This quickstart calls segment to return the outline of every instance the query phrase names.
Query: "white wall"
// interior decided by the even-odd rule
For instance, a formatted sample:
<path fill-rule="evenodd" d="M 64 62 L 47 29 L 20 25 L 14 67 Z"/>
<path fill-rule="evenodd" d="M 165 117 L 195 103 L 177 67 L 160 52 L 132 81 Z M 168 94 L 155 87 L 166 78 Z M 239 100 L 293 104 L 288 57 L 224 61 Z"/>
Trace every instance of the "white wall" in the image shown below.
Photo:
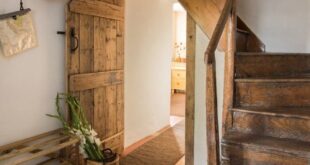
<path fill-rule="evenodd" d="M 175 23 L 176 37 L 175 42 L 179 43 L 183 42 L 182 43 L 186 45 L 186 23 L 187 13 L 184 11 L 175 11 L 174 14 L 175 14 L 176 24 Z"/>
<path fill-rule="evenodd" d="M 39 46 L 22 54 L 10 58 L 0 57 L 0 129 L 0 145 L 28 137 L 40 133 L 54 129 L 60 126 L 58 122 L 45 116 L 45 114 L 55 112 L 54 100 L 56 93 L 64 91 L 65 82 L 64 79 L 64 37 L 56 34 L 56 30 L 64 30 L 64 7 L 66 2 L 62 0 L 29 0 L 24 2 L 25 7 L 30 7 L 33 11 L 35 23 L 38 34 Z M 125 98 L 126 146 L 160 129 L 169 124 L 170 92 L 170 70 L 172 51 L 172 1 L 162 0 L 131 0 L 126 3 L 126 55 Z M 19 8 L 17 1 L 7 0 L 0 0 L 0 4 L 6 4 L 0 6 L 0 13 L 10 12 Z"/>
<path fill-rule="evenodd" d="M 174 47 L 175 45 L 176 44 L 181 44 L 182 42 L 182 47 L 186 46 L 186 24 L 187 14 L 185 10 L 185 9 L 182 11 L 174 11 L 173 14 L 173 34 L 174 38 L 173 39 Z M 186 58 L 186 49 L 185 49 L 181 51 L 177 51 L 176 47 L 173 52 L 174 56 L 174 58 L 177 58 L 179 56 L 182 58 Z M 181 5 L 178 3 L 177 3 L 177 4 Z M 175 3 L 174 5 L 176 5 Z"/>
<path fill-rule="evenodd" d="M 280 52 L 310 52 L 310 0 L 300 0 L 296 1 L 292 0 L 238 0 L 238 8 L 237 10 L 239 15 L 246 23 L 258 36 L 266 45 L 267 51 Z"/>
<path fill-rule="evenodd" d="M 170 72 L 172 56 L 172 40 L 173 36 L 172 31 L 172 2 L 169 0 L 131 0 L 126 3 L 126 28 L 125 65 L 125 147 L 155 132 L 169 124 L 170 94 L 170 80 L 171 74 Z"/>
<path fill-rule="evenodd" d="M 307 23 L 308 30 L 306 31 L 307 41 L 308 45 L 307 43 L 307 52 L 310 52 L 310 29 L 309 31 L 310 27 L 310 6 L 309 8 L 310 4 L 310 1 L 308 1 L 308 5 L 309 9 L 307 10 L 308 12 L 307 16 L 308 18 L 308 19 L 304 21 L 307 21 L 308 25 Z"/>
<path fill-rule="evenodd" d="M 204 61 L 204 53 L 206 49 L 209 42 L 208 38 L 197 25 L 196 27 L 197 31 L 196 34 L 197 38 L 196 39 L 196 67 L 195 74 L 196 78 L 195 87 L 195 142 L 195 156 L 194 160 L 196 165 L 205 165 L 207 161 L 206 135 L 206 102 L 205 104 L 206 96 L 206 67 Z M 219 123 L 219 128 L 221 128 L 223 100 L 224 73 L 224 57 L 225 57 L 223 52 L 216 52 L 216 65 L 217 74 L 216 72 L 217 80 L 218 109 Z M 221 135 L 221 129 L 220 130 L 220 137 Z"/>
<path fill-rule="evenodd" d="M 63 0 L 28 0 L 24 2 L 25 7 L 29 7 L 33 10 L 33 14 L 38 36 L 39 46 L 22 54 L 12 57 L 6 57 L 0 56 L 0 141 L 0 145 L 8 143 L 54 129 L 59 127 L 58 122 L 45 116 L 45 114 L 55 112 L 54 100 L 56 93 L 64 91 L 64 37 L 56 34 L 56 30 L 64 30 L 64 4 L 67 3 Z M 0 0 L 0 13 L 10 12 L 19 9 L 19 1 L 5 0 Z"/>

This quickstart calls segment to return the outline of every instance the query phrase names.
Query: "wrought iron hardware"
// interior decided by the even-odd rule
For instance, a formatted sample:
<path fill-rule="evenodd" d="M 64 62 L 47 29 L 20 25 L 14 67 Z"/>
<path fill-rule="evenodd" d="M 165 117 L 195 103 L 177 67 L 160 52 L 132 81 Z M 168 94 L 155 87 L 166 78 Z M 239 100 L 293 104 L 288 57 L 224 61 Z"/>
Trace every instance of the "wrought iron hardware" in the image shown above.
<path fill-rule="evenodd" d="M 79 39 L 76 35 L 75 29 L 73 26 L 70 30 L 70 45 L 71 53 L 76 51 L 78 49 L 79 45 Z"/>
<path fill-rule="evenodd" d="M 70 29 L 70 50 L 72 54 L 74 52 L 78 49 L 79 45 L 79 39 L 76 35 L 75 28 L 73 27 L 71 28 Z M 66 35 L 66 32 L 64 31 L 57 31 L 57 34 L 62 35 Z"/>

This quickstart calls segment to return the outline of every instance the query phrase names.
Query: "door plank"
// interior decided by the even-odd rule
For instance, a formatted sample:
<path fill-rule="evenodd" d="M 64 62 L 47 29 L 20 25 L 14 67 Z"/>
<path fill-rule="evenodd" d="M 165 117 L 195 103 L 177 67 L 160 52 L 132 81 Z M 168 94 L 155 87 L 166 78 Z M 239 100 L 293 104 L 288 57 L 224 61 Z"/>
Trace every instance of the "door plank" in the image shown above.
<path fill-rule="evenodd" d="M 117 45 L 116 39 L 117 37 L 117 27 L 116 20 L 108 20 L 106 26 L 106 52 L 107 56 L 106 67 L 107 70 L 116 70 L 117 68 L 117 49 L 116 51 Z M 116 87 L 117 86 L 113 85 L 112 86 L 108 86 L 106 89 L 106 95 L 107 101 L 106 99 L 107 107 L 107 114 L 106 123 L 107 129 L 106 136 L 108 137 L 118 133 L 117 130 L 117 100 L 116 102 L 117 96 L 117 92 Z"/>
<path fill-rule="evenodd" d="M 115 20 L 124 20 L 124 16 L 123 7 L 100 1 L 91 1 L 79 0 L 75 0 L 70 3 L 70 8 L 71 12 L 74 12 L 92 16 L 95 16 L 107 18 Z"/>
<path fill-rule="evenodd" d="M 80 72 L 81 74 L 85 73 L 89 73 L 93 72 L 93 61 L 94 56 L 93 52 L 94 38 L 94 30 L 93 32 L 94 26 L 94 18 L 91 16 L 84 15 L 80 15 L 80 67 Z M 92 125 L 93 123 L 93 108 L 94 94 L 92 89 L 88 90 L 82 91 L 80 93 L 80 101 L 81 105 L 84 110 L 87 117 L 87 118 Z M 74 87 L 70 85 L 70 89 L 74 89 Z"/>
<path fill-rule="evenodd" d="M 122 83 L 123 81 L 123 71 L 119 70 L 120 71 L 112 71 L 102 72 L 83 74 L 79 74 L 70 76 L 69 81 L 70 88 L 71 92 L 88 90 L 91 89 L 103 87 L 113 85 L 117 85 Z"/>
<path fill-rule="evenodd" d="M 117 54 L 116 61 L 116 68 L 119 70 L 124 70 L 124 22 L 122 21 L 117 21 L 117 30 L 116 49 Z M 116 90 L 116 97 L 117 107 L 116 112 L 117 128 L 117 132 L 123 132 L 124 130 L 124 85 L 117 85 Z M 121 146 L 118 151 L 118 152 L 122 153 L 124 149 L 124 135 L 123 133 L 120 137 Z M 124 5 L 124 0 L 118 0 L 118 3 L 120 3 L 120 5 Z M 122 79 L 124 79 L 124 73 L 122 76 Z"/>
<path fill-rule="evenodd" d="M 80 71 L 80 57 L 79 55 L 80 51 L 79 47 L 76 51 L 72 52 L 70 48 L 71 40 L 70 42 L 71 38 L 68 34 L 66 37 L 66 54 L 67 52 L 68 56 L 66 56 L 66 61 L 67 65 L 66 69 L 67 75 L 76 74 L 78 74 Z M 69 30 L 73 27 L 75 27 L 76 33 L 76 37 L 80 38 L 79 37 L 80 31 L 79 27 L 80 21 L 80 15 L 76 13 L 73 13 L 66 11 L 67 18 L 66 19 L 66 31 L 71 31 Z M 79 92 L 73 92 L 72 95 L 79 99 Z M 70 91 L 70 87 L 71 88 L 68 82 L 67 83 L 67 91 Z M 67 114 L 65 115 L 68 117 L 69 117 Z M 68 80 L 69 79 L 65 80 L 68 81 Z"/>
<path fill-rule="evenodd" d="M 94 40 L 94 71 L 98 73 L 95 74 L 101 74 L 97 72 L 101 72 L 104 74 L 101 76 L 94 76 L 98 81 L 98 86 L 92 86 L 95 88 L 94 91 L 94 127 L 96 131 L 97 131 L 100 138 L 104 137 L 106 133 L 106 126 L 105 122 L 101 122 L 106 120 L 105 112 L 106 104 L 105 102 L 106 98 L 106 90 L 105 85 L 108 85 L 114 82 L 111 81 L 111 75 L 107 72 L 105 72 L 106 68 L 105 64 L 106 58 L 105 48 L 106 40 L 106 32 L 105 28 L 106 24 L 106 20 L 103 18 L 99 17 L 95 17 L 94 22 L 94 35 L 95 39 Z M 99 79 L 101 77 L 104 79 Z"/>
<path fill-rule="evenodd" d="M 68 56 L 67 57 L 67 70 L 68 74 L 75 74 L 79 73 L 80 69 L 79 49 L 73 52 L 69 49 L 70 47 L 70 38 L 69 34 L 66 38 L 67 42 L 66 40 L 66 53 L 70 55 Z M 67 18 L 66 23 L 67 21 L 66 30 L 66 31 L 70 31 L 70 30 L 72 26 L 75 27 L 76 32 L 76 36 L 79 37 L 79 31 L 80 15 L 75 13 L 71 13 L 67 12 Z"/>
<path fill-rule="evenodd" d="M 117 32 L 116 36 L 117 34 L 116 42 L 117 48 L 116 46 L 117 56 L 116 58 L 117 62 L 117 69 L 122 69 L 123 71 L 124 67 L 124 23 L 121 21 L 117 21 Z"/>
<path fill-rule="evenodd" d="M 121 21 L 117 21 L 116 23 L 117 29 L 116 37 L 117 35 L 116 42 L 116 54 L 117 52 L 116 61 L 116 68 L 119 69 L 124 70 L 124 23 Z M 117 85 L 117 126 L 117 130 L 118 132 L 123 131 L 124 127 L 124 110 L 123 112 L 124 106 L 124 91 L 123 93 L 124 87 L 121 85 Z"/>

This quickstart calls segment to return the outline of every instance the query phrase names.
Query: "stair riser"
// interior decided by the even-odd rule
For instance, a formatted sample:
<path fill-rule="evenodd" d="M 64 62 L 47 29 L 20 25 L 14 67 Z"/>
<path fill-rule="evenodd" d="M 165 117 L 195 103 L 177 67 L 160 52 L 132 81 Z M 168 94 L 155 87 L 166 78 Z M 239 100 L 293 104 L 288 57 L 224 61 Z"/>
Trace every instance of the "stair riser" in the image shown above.
<path fill-rule="evenodd" d="M 296 139 L 305 141 L 309 141 L 310 137 L 310 120 L 305 119 L 293 118 L 283 117 L 279 117 L 264 115 L 253 114 L 240 112 L 234 112 L 233 128 L 240 132 L 252 134 L 271 136 L 275 137 Z"/>
<path fill-rule="evenodd" d="M 224 162 L 227 164 L 232 165 L 309 165 L 310 161 L 310 160 L 309 160 L 305 158 L 301 158 L 291 155 L 286 155 L 269 153 L 262 151 L 261 151 L 254 149 L 249 150 L 240 146 L 234 145 L 228 145 L 224 144 L 223 146 L 222 144 L 222 154 L 225 159 L 230 159 Z"/>
<path fill-rule="evenodd" d="M 246 82 L 236 82 L 236 89 L 235 106 L 249 106 L 266 107 L 289 106 L 310 106 L 310 82 L 292 82 L 288 83 L 268 82 L 260 82 L 256 83 Z"/>
<path fill-rule="evenodd" d="M 287 76 L 295 76 L 308 75 L 309 77 L 310 71 L 310 56 L 302 55 L 287 55 L 283 56 L 279 55 L 237 55 L 236 58 L 236 74 L 237 78 L 258 77 Z"/>
<path fill-rule="evenodd" d="M 237 32 L 236 35 L 236 41 L 237 39 L 236 45 L 237 43 L 236 47 L 238 52 L 247 52 L 247 48 L 248 34 L 244 34 L 244 33 Z"/>

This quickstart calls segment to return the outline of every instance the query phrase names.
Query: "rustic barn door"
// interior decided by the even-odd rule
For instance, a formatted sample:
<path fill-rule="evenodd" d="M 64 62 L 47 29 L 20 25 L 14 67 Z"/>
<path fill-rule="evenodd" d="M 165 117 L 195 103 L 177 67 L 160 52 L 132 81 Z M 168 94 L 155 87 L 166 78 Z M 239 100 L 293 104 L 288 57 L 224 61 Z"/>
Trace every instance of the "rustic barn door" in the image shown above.
<path fill-rule="evenodd" d="M 124 66 L 124 0 L 73 0 L 69 2 L 66 20 L 66 36 L 67 82 L 68 91 L 78 97 L 84 110 L 89 120 L 103 142 L 104 147 L 108 147 L 120 153 L 123 151 L 124 107 L 124 72 L 123 74 Z"/>

